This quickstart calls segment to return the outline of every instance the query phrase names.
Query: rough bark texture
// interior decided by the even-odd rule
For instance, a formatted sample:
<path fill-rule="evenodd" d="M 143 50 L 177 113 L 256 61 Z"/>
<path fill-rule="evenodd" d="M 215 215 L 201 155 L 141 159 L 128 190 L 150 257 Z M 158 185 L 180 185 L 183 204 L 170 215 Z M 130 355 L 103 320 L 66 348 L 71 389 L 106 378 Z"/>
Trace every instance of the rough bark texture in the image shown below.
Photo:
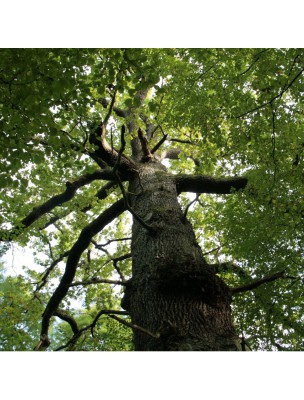
<path fill-rule="evenodd" d="M 218 350 L 237 350 L 236 339 L 232 324 L 230 307 L 231 297 L 229 289 L 215 274 L 213 267 L 207 264 L 197 243 L 192 226 L 185 218 L 177 199 L 177 191 L 174 175 L 169 175 L 164 166 L 159 163 L 151 161 L 142 165 L 129 184 L 130 202 L 133 209 L 145 222 L 154 228 L 155 232 L 148 231 L 142 224 L 134 219 L 132 235 L 132 254 L 133 272 L 131 281 L 127 285 L 122 305 L 132 315 L 132 323 L 150 331 L 151 335 L 134 328 L 134 339 L 135 349 L 140 351 L 185 350 L 213 351 Z"/>

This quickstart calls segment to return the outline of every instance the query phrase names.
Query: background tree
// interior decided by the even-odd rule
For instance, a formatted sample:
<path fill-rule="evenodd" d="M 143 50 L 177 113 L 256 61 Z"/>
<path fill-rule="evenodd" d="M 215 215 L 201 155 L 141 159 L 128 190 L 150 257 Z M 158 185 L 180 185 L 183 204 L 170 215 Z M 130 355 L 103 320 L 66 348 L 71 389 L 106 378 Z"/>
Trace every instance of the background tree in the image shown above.
<path fill-rule="evenodd" d="M 135 350 L 234 350 L 238 349 L 299 350 L 303 347 L 301 322 L 303 317 L 302 289 L 303 145 L 303 51 L 299 49 L 61 49 L 12 50 L 4 49 L 0 57 L 1 131 L 1 239 L 7 247 L 12 240 L 24 246 L 30 242 L 36 250 L 41 272 L 27 268 L 27 277 L 12 279 L 10 283 L 19 285 L 25 281 L 37 313 L 32 314 L 32 340 L 18 349 L 47 347 L 61 349 L 131 349 L 129 327 L 133 330 Z M 34 339 L 41 307 L 44 311 L 39 345 Z"/>

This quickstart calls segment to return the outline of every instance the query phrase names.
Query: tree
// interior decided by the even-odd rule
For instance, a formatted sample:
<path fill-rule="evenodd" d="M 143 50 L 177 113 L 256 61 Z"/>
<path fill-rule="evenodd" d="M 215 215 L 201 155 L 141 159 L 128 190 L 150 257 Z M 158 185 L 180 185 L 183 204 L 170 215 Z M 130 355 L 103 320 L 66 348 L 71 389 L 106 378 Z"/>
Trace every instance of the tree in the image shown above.
<path fill-rule="evenodd" d="M 302 49 L 30 49 L 18 50 L 2 49 L 0 65 L 1 117 L 0 122 L 2 142 L 1 157 L 1 240 L 5 249 L 13 242 L 23 245 L 31 243 L 42 269 L 40 273 L 27 267 L 25 280 L 32 294 L 31 301 L 44 308 L 39 339 L 31 343 L 35 350 L 50 349 L 129 350 L 132 329 L 134 350 L 299 350 L 303 348 L 302 259 L 303 219 L 303 106 L 300 99 L 303 94 L 304 53 Z"/>

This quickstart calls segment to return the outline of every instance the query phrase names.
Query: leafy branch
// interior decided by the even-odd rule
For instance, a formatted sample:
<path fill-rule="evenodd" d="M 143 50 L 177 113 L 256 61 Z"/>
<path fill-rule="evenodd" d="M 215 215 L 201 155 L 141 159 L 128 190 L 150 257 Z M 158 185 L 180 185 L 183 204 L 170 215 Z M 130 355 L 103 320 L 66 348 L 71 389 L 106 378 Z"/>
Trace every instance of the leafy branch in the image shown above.
<path fill-rule="evenodd" d="M 105 199 L 108 195 L 110 190 L 111 189 L 117 185 L 115 181 L 109 181 L 100 189 L 98 191 L 95 195 L 95 198 L 101 200 Z M 74 211 L 69 211 L 69 212 L 65 214 L 62 216 L 56 216 L 56 215 L 49 220 L 41 229 L 44 229 L 69 215 L 69 214 Z M 80 211 L 85 213 L 90 210 L 91 210 L 93 206 L 92 204 L 88 204 L 88 205 L 81 209 Z"/>
<path fill-rule="evenodd" d="M 81 337 L 83 333 L 89 330 L 90 330 L 93 337 L 94 337 L 94 329 L 99 319 L 102 315 L 112 315 L 116 314 L 121 315 L 129 315 L 126 311 L 112 310 L 102 310 L 97 313 L 92 323 L 80 329 L 76 332 L 75 332 L 73 337 L 64 345 L 61 346 L 54 351 L 59 351 L 70 346 L 75 344 L 80 337 Z"/>
<path fill-rule="evenodd" d="M 113 179 L 113 176 L 110 170 L 99 171 L 99 170 L 90 174 L 86 174 L 82 176 L 73 182 L 67 181 L 66 184 L 66 189 L 64 192 L 54 196 L 39 206 L 33 208 L 33 209 L 25 218 L 21 220 L 19 225 L 13 228 L 9 231 L 1 231 L 0 241 L 10 241 L 14 239 L 26 228 L 30 226 L 40 218 L 40 217 L 54 209 L 55 207 L 60 206 L 73 198 L 76 192 L 79 188 L 88 184 L 95 180 L 100 179 Z"/>
<path fill-rule="evenodd" d="M 301 75 L 304 71 L 304 68 L 302 68 L 290 82 L 284 86 L 282 90 L 275 96 L 271 99 L 250 110 L 244 113 L 237 116 L 232 117 L 235 118 L 241 118 L 261 109 L 267 106 L 267 105 L 271 105 L 275 100 L 282 97 L 284 93 L 288 91 L 288 90 L 293 84 Z"/>

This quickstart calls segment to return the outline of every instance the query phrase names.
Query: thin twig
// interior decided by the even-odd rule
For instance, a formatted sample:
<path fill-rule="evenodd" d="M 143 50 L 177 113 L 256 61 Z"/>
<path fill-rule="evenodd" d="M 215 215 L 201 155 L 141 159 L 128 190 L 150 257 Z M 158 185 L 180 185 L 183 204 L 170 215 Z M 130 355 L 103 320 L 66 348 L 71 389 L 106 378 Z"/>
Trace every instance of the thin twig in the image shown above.
<path fill-rule="evenodd" d="M 110 107 L 106 116 L 103 122 L 104 127 L 106 128 L 108 121 L 112 113 L 116 99 L 117 90 L 115 90 L 113 94 L 112 101 L 111 99 Z"/>
<path fill-rule="evenodd" d="M 119 280 L 115 280 L 103 279 L 92 278 L 92 279 L 85 281 L 78 281 L 74 282 L 69 285 L 70 287 L 77 286 L 84 286 L 94 284 L 104 283 L 109 284 L 117 285 L 121 285 L 125 286 L 127 284 L 124 282 Z"/>
<path fill-rule="evenodd" d="M 53 260 L 53 261 L 42 277 L 40 282 L 41 282 L 39 286 L 36 287 L 35 293 L 37 292 L 46 284 L 47 280 L 48 277 L 58 263 L 62 261 L 63 259 L 69 255 L 69 251 L 66 251 L 66 252 L 62 254 L 55 260 Z"/>
<path fill-rule="evenodd" d="M 232 117 L 234 118 L 241 118 L 245 116 L 259 110 L 259 109 L 263 108 L 268 105 L 272 104 L 277 98 L 281 98 L 283 95 L 292 85 L 304 71 L 304 68 L 302 68 L 298 74 L 293 78 L 289 84 L 285 85 L 283 89 L 275 96 L 270 100 L 269 100 L 250 110 L 244 113 L 237 116 Z"/>
<path fill-rule="evenodd" d="M 197 194 L 194 200 L 192 200 L 186 207 L 183 215 L 183 219 L 185 222 L 187 215 L 187 214 L 189 210 L 189 209 L 191 206 L 192 205 L 196 202 L 198 201 L 199 195 L 200 194 Z"/>
<path fill-rule="evenodd" d="M 120 277 L 122 282 L 125 284 L 126 280 L 121 270 L 118 266 L 117 263 L 124 260 L 132 257 L 132 253 L 128 253 L 122 256 L 118 257 L 112 259 L 113 265 L 115 269 Z"/>
<path fill-rule="evenodd" d="M 266 277 L 254 281 L 246 285 L 233 288 L 231 290 L 232 295 L 255 289 L 265 283 L 268 283 L 276 280 L 280 278 L 287 279 L 293 279 L 295 280 L 299 278 L 295 277 L 286 274 L 285 270 L 282 271 L 278 272 Z"/>
<path fill-rule="evenodd" d="M 245 71 L 241 72 L 238 76 L 240 76 L 244 75 L 248 72 L 250 71 L 250 70 L 256 63 L 259 59 L 262 53 L 263 55 L 263 53 L 268 51 L 271 49 L 264 49 L 254 56 L 254 60 L 253 61 Z"/>
<path fill-rule="evenodd" d="M 219 251 L 221 247 L 222 246 L 219 246 L 211 250 L 204 253 L 203 252 L 203 256 L 207 255 L 216 251 Z"/>
<path fill-rule="evenodd" d="M 116 314 L 121 315 L 129 315 L 129 313 L 125 311 L 113 310 L 102 310 L 97 313 L 92 323 L 80 329 L 77 334 L 74 335 L 66 344 L 61 346 L 54 351 L 59 351 L 70 346 L 70 345 L 74 345 L 84 332 L 90 330 L 92 331 L 95 327 L 99 319 L 102 315 Z"/>
<path fill-rule="evenodd" d="M 101 247 L 104 247 L 108 245 L 113 242 L 124 241 L 130 240 L 133 238 L 129 237 L 124 237 L 126 238 L 112 239 L 108 240 L 107 242 L 102 244 L 97 244 L 96 242 L 96 246 L 97 248 Z"/>
<path fill-rule="evenodd" d="M 276 142 L 275 123 L 275 115 L 276 111 L 273 107 L 271 102 L 270 107 L 271 105 L 272 117 L 272 133 L 271 137 L 272 143 L 272 157 L 274 165 L 273 183 L 273 187 L 275 185 L 277 168 L 277 162 L 275 154 L 276 152 Z"/>
<path fill-rule="evenodd" d="M 159 339 L 160 337 L 160 333 L 157 333 L 155 334 L 146 329 L 139 326 L 126 321 L 114 315 L 109 314 L 109 318 L 110 317 L 116 320 L 122 324 L 133 329 L 137 330 L 150 336 L 154 338 Z"/>

